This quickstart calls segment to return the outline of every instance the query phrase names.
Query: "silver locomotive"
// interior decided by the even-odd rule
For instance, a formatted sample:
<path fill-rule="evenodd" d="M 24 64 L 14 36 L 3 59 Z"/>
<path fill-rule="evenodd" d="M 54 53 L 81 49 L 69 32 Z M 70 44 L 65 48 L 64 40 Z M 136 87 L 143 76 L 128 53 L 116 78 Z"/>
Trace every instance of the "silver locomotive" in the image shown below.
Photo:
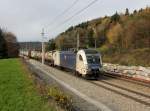
<path fill-rule="evenodd" d="M 73 51 L 54 51 L 46 52 L 45 55 L 45 59 L 51 66 L 55 66 L 63 68 L 69 69 L 75 72 L 75 74 L 77 74 L 86 77 L 98 77 L 100 73 L 102 70 L 102 61 L 101 54 L 95 50 L 91 49 L 81 49 L 76 53 Z M 20 51 L 20 55 L 25 55 L 32 58 L 39 60 L 41 59 L 41 52 L 37 51 L 33 51 L 29 52 L 25 51 Z"/>

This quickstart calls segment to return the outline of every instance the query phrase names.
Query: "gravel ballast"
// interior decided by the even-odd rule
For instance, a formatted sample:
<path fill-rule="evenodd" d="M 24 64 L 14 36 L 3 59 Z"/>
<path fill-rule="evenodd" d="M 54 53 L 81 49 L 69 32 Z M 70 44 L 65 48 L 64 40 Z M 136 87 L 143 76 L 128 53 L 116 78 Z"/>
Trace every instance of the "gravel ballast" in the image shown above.
<path fill-rule="evenodd" d="M 26 61 L 29 63 L 37 69 L 41 70 L 42 72 L 47 74 L 47 76 L 51 76 L 51 78 L 56 79 L 62 84 L 64 84 L 71 89 L 74 90 L 73 92 L 80 97 L 82 97 L 82 100 L 87 102 L 83 102 L 83 106 L 80 101 L 80 104 L 84 110 L 89 111 L 103 110 L 124 111 L 150 111 L 150 106 L 145 105 L 135 101 L 131 99 L 115 93 L 102 87 L 99 87 L 89 82 L 71 75 L 71 73 L 70 72 L 66 72 L 50 67 L 46 65 L 43 65 L 39 62 L 30 59 L 30 60 Z M 76 99 L 79 100 L 81 99 Z M 95 105 L 95 109 L 94 107 Z"/>

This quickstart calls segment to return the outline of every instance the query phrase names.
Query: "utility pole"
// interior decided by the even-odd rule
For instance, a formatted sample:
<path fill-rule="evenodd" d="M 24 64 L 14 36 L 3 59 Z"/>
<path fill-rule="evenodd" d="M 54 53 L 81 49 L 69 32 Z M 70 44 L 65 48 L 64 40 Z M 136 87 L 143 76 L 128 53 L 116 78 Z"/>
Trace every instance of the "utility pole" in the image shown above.
<path fill-rule="evenodd" d="M 95 37 L 95 50 L 97 48 L 96 39 Z"/>
<path fill-rule="evenodd" d="M 42 63 L 44 66 L 45 58 L 45 47 L 44 40 L 44 36 L 45 32 L 44 34 L 44 29 L 43 27 L 41 35 L 42 37 Z"/>
<path fill-rule="evenodd" d="M 27 40 L 25 43 L 26 47 L 25 45 L 26 49 L 25 47 L 26 51 L 28 50 L 27 45 Z"/>
<path fill-rule="evenodd" d="M 92 28 L 94 29 L 93 30 L 95 34 L 95 50 L 97 48 L 97 44 L 96 39 L 97 41 L 96 37 L 97 39 L 97 29 Z"/>
<path fill-rule="evenodd" d="M 79 33 L 77 31 L 77 52 L 79 50 L 80 42 L 79 37 Z"/>

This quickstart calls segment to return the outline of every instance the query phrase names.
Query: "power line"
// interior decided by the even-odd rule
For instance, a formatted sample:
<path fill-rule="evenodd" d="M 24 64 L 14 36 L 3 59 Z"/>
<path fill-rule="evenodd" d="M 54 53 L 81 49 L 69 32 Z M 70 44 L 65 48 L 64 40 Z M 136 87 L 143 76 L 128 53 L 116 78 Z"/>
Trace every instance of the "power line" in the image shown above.
<path fill-rule="evenodd" d="M 65 14 L 76 5 L 79 1 L 80 0 L 75 0 L 72 4 L 61 13 L 53 18 L 51 22 L 47 25 L 44 27 L 47 28 L 50 24 L 51 26 L 54 22 L 55 21 L 58 19 L 61 19 L 59 18 Z"/>
<path fill-rule="evenodd" d="M 82 12 L 84 11 L 92 5 L 98 1 L 99 0 L 95 0 L 91 2 L 86 6 L 78 11 L 73 15 L 64 21 L 59 24 L 55 27 L 52 29 L 57 28 L 63 25 L 69 21 L 73 18 L 78 15 Z"/>

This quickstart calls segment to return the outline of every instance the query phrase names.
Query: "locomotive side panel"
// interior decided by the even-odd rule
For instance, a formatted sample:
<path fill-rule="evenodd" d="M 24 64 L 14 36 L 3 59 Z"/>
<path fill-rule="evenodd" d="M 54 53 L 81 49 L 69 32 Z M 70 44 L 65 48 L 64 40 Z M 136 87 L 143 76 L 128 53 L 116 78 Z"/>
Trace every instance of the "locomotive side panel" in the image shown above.
<path fill-rule="evenodd" d="M 75 54 L 71 52 L 72 53 L 64 52 L 62 53 L 60 53 L 60 66 L 66 68 L 73 70 L 75 70 L 76 58 L 76 54 Z"/>

